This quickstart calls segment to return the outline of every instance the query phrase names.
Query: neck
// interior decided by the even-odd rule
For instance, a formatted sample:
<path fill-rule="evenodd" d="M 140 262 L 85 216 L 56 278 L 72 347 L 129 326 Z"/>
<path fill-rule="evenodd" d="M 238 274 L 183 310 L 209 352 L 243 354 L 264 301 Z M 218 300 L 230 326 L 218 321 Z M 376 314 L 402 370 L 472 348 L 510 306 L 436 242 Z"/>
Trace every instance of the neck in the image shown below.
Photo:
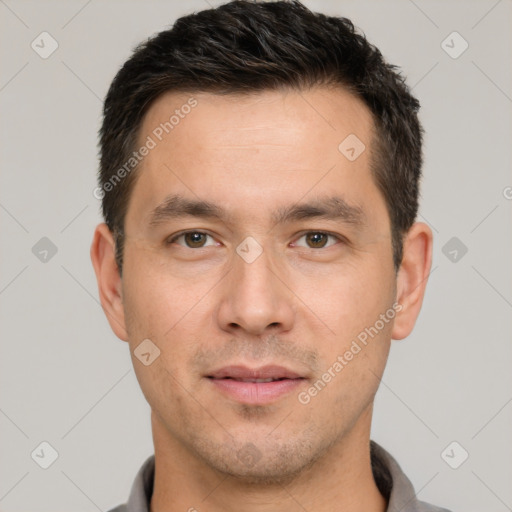
<path fill-rule="evenodd" d="M 355 426 L 308 467 L 285 483 L 251 484 L 212 468 L 193 454 L 166 431 L 162 423 L 152 414 L 152 422 L 155 451 L 155 477 L 153 494 L 149 512 L 172 512 L 183 511 L 196 512 L 207 509 L 211 512 L 233 512 L 241 510 L 248 512 L 285 512 L 309 510 L 322 511 L 342 510 L 346 512 L 385 512 L 388 503 L 379 492 L 374 480 L 371 465 L 369 442 L 372 406 L 359 419 Z"/>

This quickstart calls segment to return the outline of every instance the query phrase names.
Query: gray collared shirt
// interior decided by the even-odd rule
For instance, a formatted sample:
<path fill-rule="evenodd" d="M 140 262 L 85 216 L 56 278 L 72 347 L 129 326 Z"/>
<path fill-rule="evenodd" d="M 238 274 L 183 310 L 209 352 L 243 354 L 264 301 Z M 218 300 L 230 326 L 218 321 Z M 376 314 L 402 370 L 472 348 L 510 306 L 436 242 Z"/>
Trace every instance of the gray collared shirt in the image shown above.
<path fill-rule="evenodd" d="M 450 512 L 446 509 L 437 507 L 418 500 L 413 487 L 411 483 L 392 456 L 375 442 L 371 440 L 371 457 L 373 474 L 379 490 L 388 501 L 387 512 Z M 149 512 L 155 471 L 154 454 L 145 461 L 138 473 L 132 487 L 128 502 L 113 509 L 109 512 Z"/>

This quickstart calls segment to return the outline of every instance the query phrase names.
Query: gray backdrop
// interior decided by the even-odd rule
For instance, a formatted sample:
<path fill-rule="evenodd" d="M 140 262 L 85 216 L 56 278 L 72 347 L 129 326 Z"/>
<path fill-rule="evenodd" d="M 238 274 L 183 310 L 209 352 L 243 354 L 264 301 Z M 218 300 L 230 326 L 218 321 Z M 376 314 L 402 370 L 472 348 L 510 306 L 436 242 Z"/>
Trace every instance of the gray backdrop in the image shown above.
<path fill-rule="evenodd" d="M 175 1 L 30 1 L 0 0 L 1 67 L 0 84 L 2 173 L 0 186 L 1 250 L 0 299 L 2 335 L 0 366 L 0 511 L 103 511 L 125 500 L 138 467 L 152 451 L 149 410 L 134 376 L 127 346 L 113 335 L 100 307 L 89 252 L 94 226 L 100 221 L 99 202 L 93 195 L 97 165 L 97 138 L 102 100 L 114 75 L 136 43 L 172 23 L 180 15 L 221 3 L 213 0 Z M 422 104 L 422 119 L 427 132 L 421 218 L 430 224 L 435 233 L 434 262 L 424 306 L 415 331 L 407 340 L 395 342 L 377 399 L 372 437 L 386 447 L 398 460 L 415 485 L 419 498 L 464 512 L 512 510 L 512 444 L 510 440 L 512 409 L 510 322 L 512 305 L 510 216 L 512 204 L 511 148 L 511 38 L 512 4 L 510 0 L 450 1 L 371 1 L 313 0 L 304 2 L 313 9 L 350 17 L 392 62 L 400 65 Z"/>

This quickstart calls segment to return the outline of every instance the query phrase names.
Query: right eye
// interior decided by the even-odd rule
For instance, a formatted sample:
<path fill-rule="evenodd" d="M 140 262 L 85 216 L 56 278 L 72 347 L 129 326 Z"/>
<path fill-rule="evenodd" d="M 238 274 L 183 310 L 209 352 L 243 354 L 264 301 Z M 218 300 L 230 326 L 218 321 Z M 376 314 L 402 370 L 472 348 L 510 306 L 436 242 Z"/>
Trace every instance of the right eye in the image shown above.
<path fill-rule="evenodd" d="M 188 248 L 201 248 L 208 247 L 205 243 L 208 237 L 212 238 L 211 235 L 201 231 L 186 231 L 173 236 L 165 242 L 169 245 L 174 243 L 178 243 L 178 245 Z M 183 238 L 184 244 L 176 242 Z M 209 245 L 215 245 L 215 241 L 214 243 Z"/>

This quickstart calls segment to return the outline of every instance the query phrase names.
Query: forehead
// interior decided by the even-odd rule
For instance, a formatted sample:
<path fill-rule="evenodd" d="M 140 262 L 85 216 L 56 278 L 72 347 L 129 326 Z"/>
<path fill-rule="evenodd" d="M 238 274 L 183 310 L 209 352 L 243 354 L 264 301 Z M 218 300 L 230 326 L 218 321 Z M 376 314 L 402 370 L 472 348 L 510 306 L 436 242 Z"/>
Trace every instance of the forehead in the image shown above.
<path fill-rule="evenodd" d="M 208 93 L 166 93 L 156 100 L 145 115 L 139 134 L 139 144 L 143 145 L 151 138 L 153 147 L 139 164 L 140 175 L 132 192 L 132 199 L 140 215 L 154 208 L 170 194 L 179 193 L 194 198 L 213 198 L 227 206 L 244 207 L 252 215 L 258 202 L 258 210 L 277 204 L 287 197 L 295 201 L 310 191 L 322 195 L 335 189 L 343 195 L 348 183 L 361 197 L 372 182 L 369 170 L 371 140 L 373 136 L 373 121 L 371 113 L 362 101 L 343 89 L 318 87 L 307 91 L 265 91 L 248 95 L 220 95 Z M 355 148 L 358 152 L 365 148 L 356 159 L 347 158 L 345 140 L 361 145 Z"/>
<path fill-rule="evenodd" d="M 372 114 L 361 100 L 342 88 L 317 87 L 307 91 L 285 90 L 268 90 L 244 95 L 238 94 L 221 95 L 210 93 L 165 93 L 154 102 L 144 117 L 140 132 L 143 136 L 157 132 L 156 136 L 171 141 L 180 149 L 195 153 L 197 149 L 210 151 L 238 145 L 242 151 L 250 145 L 255 148 L 261 145 L 286 147 L 295 151 L 301 147 L 304 151 L 295 156 L 295 160 L 302 158 L 308 149 L 314 149 L 320 144 L 337 151 L 340 138 L 353 133 L 361 139 L 368 139 L 373 126 Z M 190 107 L 191 101 L 196 106 Z"/>

